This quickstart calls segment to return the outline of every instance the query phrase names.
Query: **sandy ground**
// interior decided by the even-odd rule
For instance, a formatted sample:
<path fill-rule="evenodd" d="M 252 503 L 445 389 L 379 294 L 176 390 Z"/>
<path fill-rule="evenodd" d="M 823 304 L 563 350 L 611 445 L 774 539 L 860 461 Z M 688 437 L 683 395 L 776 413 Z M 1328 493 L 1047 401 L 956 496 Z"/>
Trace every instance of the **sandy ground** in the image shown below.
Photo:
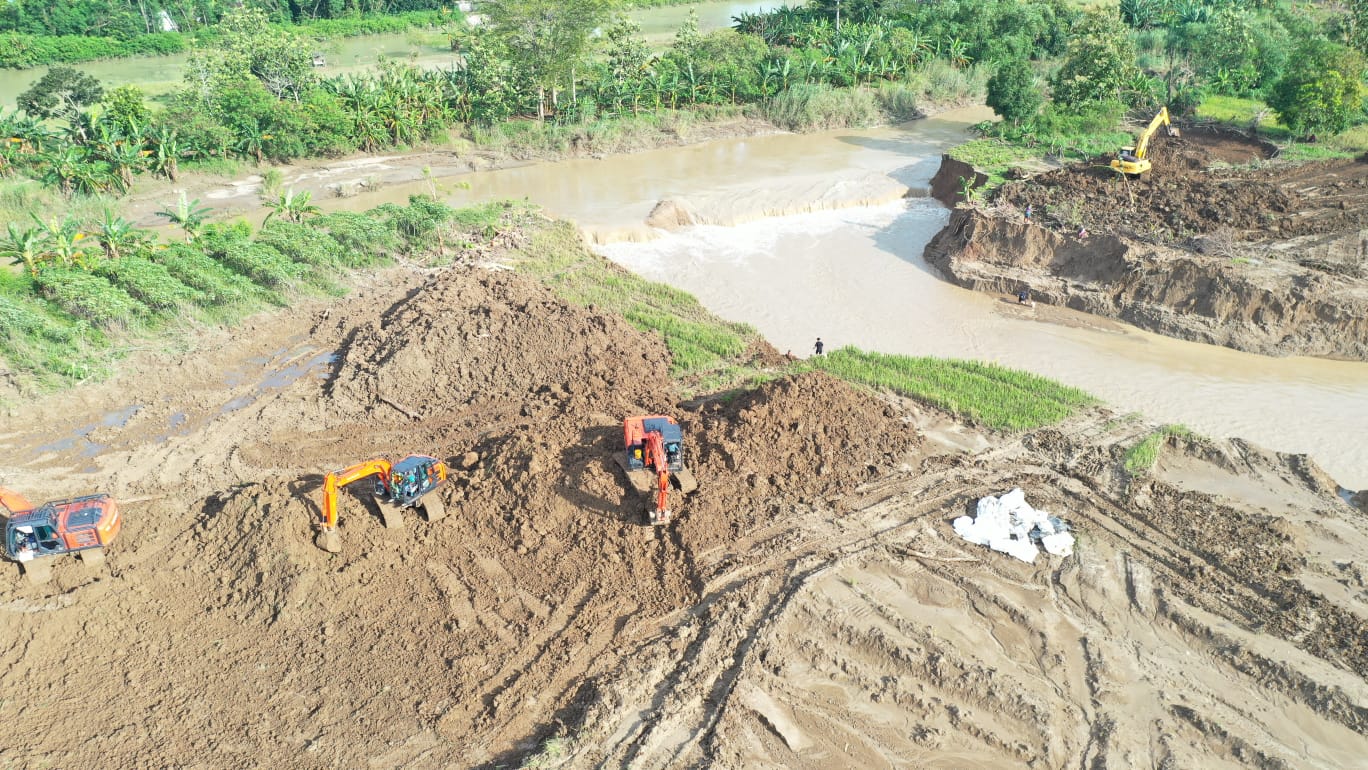
<path fill-rule="evenodd" d="M 104 489 L 125 501 L 126 525 L 102 570 L 63 557 L 50 584 L 30 586 L 14 567 L 0 574 L 0 640 L 9 653 L 0 714 L 11 726 L 0 763 L 18 767 L 498 767 L 530 762 L 567 767 L 1169 767 L 1368 768 L 1368 582 L 1357 557 L 1368 547 L 1368 522 L 1305 457 L 1276 455 L 1239 441 L 1170 443 L 1153 475 L 1133 478 L 1121 469 L 1124 450 L 1150 427 L 1100 409 L 1061 426 L 1015 435 L 989 434 L 918 405 L 814 375 L 778 379 L 752 392 L 682 403 L 669 379 L 666 348 L 616 318 L 565 304 L 516 271 L 465 264 L 440 272 L 385 270 L 344 301 L 316 301 L 200 339 L 193 352 L 136 356 L 116 379 L 38 400 L 8 417 L 0 441 L 0 482 L 40 499 Z M 322 473 L 359 460 L 419 451 L 450 459 L 455 472 L 442 491 L 450 516 L 386 531 L 361 489 L 343 501 L 343 553 L 332 557 L 311 544 Z M 644 502 L 611 463 L 624 415 L 663 411 L 680 417 L 700 490 L 674 500 L 680 517 L 666 530 L 641 525 Z M 957 540 L 948 523 L 982 496 L 1016 488 L 1073 523 L 1081 539 L 1075 556 L 1028 565 Z M 51 730 L 89 722 L 91 703 L 101 703 L 99 730 Z M 773 350 L 755 350 L 759 366 L 780 363 Z"/>

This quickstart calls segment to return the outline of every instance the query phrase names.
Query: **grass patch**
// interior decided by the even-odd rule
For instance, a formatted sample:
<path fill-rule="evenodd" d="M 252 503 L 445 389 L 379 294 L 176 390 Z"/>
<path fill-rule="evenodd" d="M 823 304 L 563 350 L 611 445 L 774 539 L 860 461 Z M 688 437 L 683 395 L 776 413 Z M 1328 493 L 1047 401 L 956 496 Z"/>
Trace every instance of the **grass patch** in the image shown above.
<path fill-rule="evenodd" d="M 761 109 L 766 119 L 784 129 L 797 132 L 872 125 L 882 120 L 884 116 L 874 91 L 863 88 L 835 88 L 826 84 L 798 84 L 789 88 L 763 103 Z"/>
<path fill-rule="evenodd" d="M 1085 392 L 1036 375 L 988 363 L 929 357 L 914 357 L 867 352 L 846 346 L 825 356 L 808 359 L 806 364 L 850 381 L 890 390 L 927 403 L 990 428 L 1009 430 L 1025 430 L 1062 421 L 1082 408 L 1096 403 L 1096 399 Z"/>
<path fill-rule="evenodd" d="M 701 379 L 706 376 L 716 383 L 723 380 L 721 373 L 735 366 L 735 361 L 759 335 L 751 326 L 723 321 L 710 313 L 690 294 L 666 285 L 649 281 L 622 269 L 589 251 L 574 226 L 567 222 L 555 222 L 536 229 L 516 260 L 519 268 L 540 278 L 562 298 L 582 306 L 592 305 L 623 316 L 636 328 L 661 334 L 673 360 L 672 372 L 676 377 Z"/>
<path fill-rule="evenodd" d="M 520 770 L 532 770 L 549 767 L 564 759 L 571 746 L 570 739 L 563 737 L 551 737 L 546 740 L 538 753 L 525 759 L 520 766 Z"/>
<path fill-rule="evenodd" d="M 1193 432 L 1184 426 L 1176 424 L 1169 424 L 1161 427 L 1147 436 L 1126 452 L 1124 464 L 1127 471 L 1133 475 L 1147 472 L 1157 463 L 1160 451 L 1170 437 L 1179 437 L 1190 438 L 1194 436 Z"/>

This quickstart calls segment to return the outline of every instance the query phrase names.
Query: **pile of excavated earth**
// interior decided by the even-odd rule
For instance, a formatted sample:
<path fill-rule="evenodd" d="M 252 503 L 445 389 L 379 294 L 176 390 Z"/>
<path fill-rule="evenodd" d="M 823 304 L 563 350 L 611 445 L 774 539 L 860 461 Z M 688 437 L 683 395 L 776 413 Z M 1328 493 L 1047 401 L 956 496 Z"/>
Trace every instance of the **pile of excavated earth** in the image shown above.
<path fill-rule="evenodd" d="M 821 373 L 782 375 L 752 390 L 681 400 L 662 341 L 596 309 L 569 305 L 517 270 L 467 264 L 429 273 L 389 269 L 345 301 L 314 301 L 204 342 L 198 353 L 138 358 L 114 381 L 38 400 L 8 418 L 0 450 L 0 482 L 39 498 L 109 490 L 122 501 L 126 524 L 100 570 L 63 556 L 50 583 L 31 586 L 14 566 L 0 574 L 2 767 L 868 767 L 1187 767 L 1346 768 L 1368 757 L 1368 521 L 1306 457 L 1277 455 L 1242 442 L 1171 438 L 1154 471 L 1137 477 L 1123 471 L 1125 452 L 1151 428 L 1100 409 L 1055 427 L 1015 434 L 986 432 L 917 403 L 858 389 Z M 313 545 L 323 473 L 366 459 L 416 452 L 447 459 L 446 518 L 385 529 L 363 481 L 343 493 L 339 555 Z M 655 529 L 641 522 L 648 504 L 614 465 L 623 417 L 653 412 L 679 418 L 698 491 L 674 498 L 675 522 Z M 983 497 L 1015 489 L 1074 528 L 1076 553 L 1025 563 L 959 539 L 949 524 Z M 762 350 L 755 363 L 778 366 L 781 358 Z"/>
<path fill-rule="evenodd" d="M 1196 126 L 1173 138 L 1158 133 L 1149 147 L 1153 169 L 1135 180 L 1111 169 L 1106 157 L 1009 181 L 993 194 L 990 206 L 960 207 L 952 216 L 950 226 L 928 245 L 925 256 L 955 283 L 971 288 L 1014 294 L 1025 288 L 1039 301 L 1117 318 L 1161 334 L 1271 355 L 1305 355 L 1368 361 L 1368 260 L 1360 237 L 1368 217 L 1368 163 L 1363 159 L 1289 163 L 1273 159 L 1274 146 L 1239 133 Z M 974 173 L 966 165 L 947 160 L 937 187 L 945 194 L 957 178 Z"/>

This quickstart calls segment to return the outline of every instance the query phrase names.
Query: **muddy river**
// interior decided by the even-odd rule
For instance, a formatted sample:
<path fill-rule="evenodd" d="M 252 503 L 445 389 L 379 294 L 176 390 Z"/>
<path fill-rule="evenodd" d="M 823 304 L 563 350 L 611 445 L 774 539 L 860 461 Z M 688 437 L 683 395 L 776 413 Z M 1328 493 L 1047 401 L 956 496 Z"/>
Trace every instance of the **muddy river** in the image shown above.
<path fill-rule="evenodd" d="M 924 195 L 943 149 L 963 139 L 967 125 L 984 117 L 982 110 L 966 110 L 898 127 L 797 136 L 784 134 L 723 141 L 596 160 L 579 160 L 471 174 L 443 187 L 453 203 L 525 197 L 581 224 L 607 256 L 639 273 L 689 291 L 718 314 L 754 325 L 778 347 L 804 356 L 819 334 L 830 348 L 848 345 L 885 352 L 975 358 L 1033 371 L 1088 390 L 1124 413 L 1137 412 L 1156 421 L 1180 423 L 1207 435 L 1245 437 L 1279 451 L 1309 453 L 1341 483 L 1353 489 L 1368 485 L 1368 364 L 1305 359 L 1276 359 L 1161 337 L 1106 320 L 1052 308 L 1022 309 L 1008 298 L 974 293 L 942 282 L 921 258 L 923 247 L 948 218 L 946 209 Z M 741 222 L 733 226 L 697 226 L 672 233 L 646 228 L 642 222 L 658 199 L 680 198 Z M 346 202 L 347 208 L 368 208 L 383 199 L 403 200 L 422 185 L 393 187 Z M 841 188 L 870 205 L 807 212 L 813 199 L 839 200 Z M 914 198 L 866 199 L 894 186 L 871 184 L 871 176 L 907 185 Z"/>

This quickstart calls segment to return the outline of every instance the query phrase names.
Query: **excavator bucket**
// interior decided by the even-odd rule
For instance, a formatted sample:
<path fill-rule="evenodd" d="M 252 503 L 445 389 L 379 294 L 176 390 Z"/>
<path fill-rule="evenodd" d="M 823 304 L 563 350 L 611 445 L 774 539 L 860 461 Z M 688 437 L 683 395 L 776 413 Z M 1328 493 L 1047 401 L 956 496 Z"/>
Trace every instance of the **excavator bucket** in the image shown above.
<path fill-rule="evenodd" d="M 324 551 L 335 554 L 341 552 L 342 546 L 340 535 L 335 529 L 324 529 L 317 534 L 315 541 L 316 545 Z"/>

